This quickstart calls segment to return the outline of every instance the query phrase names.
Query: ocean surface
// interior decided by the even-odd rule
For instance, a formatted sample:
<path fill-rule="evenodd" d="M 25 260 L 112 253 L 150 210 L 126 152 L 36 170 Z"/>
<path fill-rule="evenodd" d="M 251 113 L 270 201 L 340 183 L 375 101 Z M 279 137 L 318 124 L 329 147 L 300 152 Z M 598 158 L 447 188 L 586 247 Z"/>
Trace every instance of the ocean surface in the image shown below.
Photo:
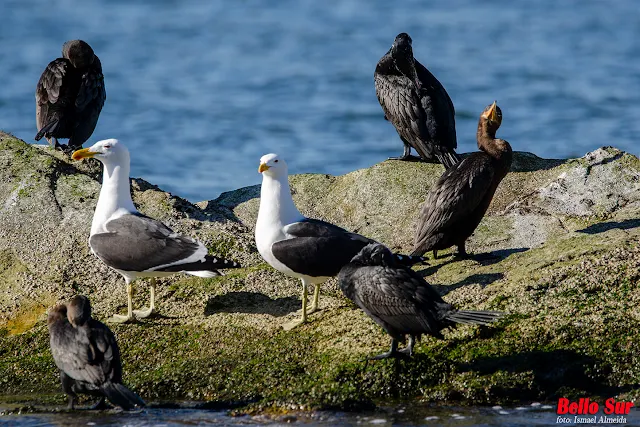
<path fill-rule="evenodd" d="M 49 61 L 61 55 L 62 42 L 79 37 L 90 43 L 102 61 L 108 97 L 96 130 L 87 144 L 113 136 L 125 142 L 132 153 L 132 173 L 192 201 L 212 199 L 224 191 L 259 183 L 258 161 L 262 154 L 276 152 L 286 157 L 292 173 L 307 172 L 341 174 L 376 163 L 402 152 L 402 144 L 391 124 L 385 121 L 374 92 L 373 75 L 375 65 L 401 31 L 412 35 L 415 55 L 443 84 L 455 103 L 459 152 L 476 150 L 475 136 L 478 114 L 495 99 L 502 108 L 504 120 L 498 135 L 510 141 L 514 148 L 547 157 L 578 156 L 604 145 L 613 145 L 639 155 L 640 119 L 640 16 L 636 0 L 541 0 L 529 2 L 463 0 L 448 2 L 365 0 L 186 1 L 60 0 L 46 4 L 38 0 L 1 0 L 0 11 L 0 127 L 31 143 L 36 132 L 34 90 L 40 75 Z"/>
<path fill-rule="evenodd" d="M 264 416 L 230 416 L 228 411 L 216 411 L 197 409 L 183 409 L 152 408 L 137 412 L 105 411 L 44 412 L 0 416 L 0 425 L 19 427 L 28 427 L 63 426 L 67 427 L 106 426 L 148 427 L 213 426 L 283 426 L 296 425 L 308 427 L 359 426 L 384 427 L 417 426 L 448 427 L 524 427 L 556 425 L 558 415 L 547 405 L 542 405 L 537 404 L 513 408 L 494 407 L 490 408 L 405 407 L 383 410 L 371 413 L 317 412 L 286 415 Z M 625 419 L 628 426 L 634 425 L 637 415 L 631 412 Z M 562 425 L 575 425 L 573 416 L 570 416 L 570 422 Z"/>

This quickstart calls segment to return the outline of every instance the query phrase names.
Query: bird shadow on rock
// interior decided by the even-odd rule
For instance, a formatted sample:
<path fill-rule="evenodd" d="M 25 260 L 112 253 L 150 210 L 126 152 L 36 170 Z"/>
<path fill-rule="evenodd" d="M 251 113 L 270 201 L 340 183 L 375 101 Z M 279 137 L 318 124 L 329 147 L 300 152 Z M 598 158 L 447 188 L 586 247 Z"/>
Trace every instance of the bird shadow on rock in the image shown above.
<path fill-rule="evenodd" d="M 239 313 L 268 314 L 277 317 L 282 317 L 301 309 L 301 301 L 295 297 L 285 297 L 273 299 L 266 295 L 256 292 L 238 291 L 240 292 L 230 292 L 212 297 L 208 299 L 204 312 L 205 315 L 212 315 L 216 313 Z"/>
<path fill-rule="evenodd" d="M 524 252 L 531 248 L 526 248 L 516 248 L 506 249 L 471 255 L 470 259 L 474 260 L 484 266 L 492 265 L 502 261 L 511 255 L 515 253 L 519 253 Z"/>
<path fill-rule="evenodd" d="M 613 221 L 593 224 L 581 230 L 576 231 L 578 232 L 588 234 L 596 234 L 605 232 L 614 229 L 620 229 L 624 230 L 629 229 L 640 227 L 640 219 L 628 219 L 621 221 Z"/>
<path fill-rule="evenodd" d="M 484 288 L 486 286 L 504 278 L 504 274 L 500 272 L 494 273 L 473 274 L 462 280 L 456 283 L 449 285 L 440 285 L 434 284 L 435 289 L 443 296 L 461 287 L 470 285 L 474 284 L 478 284 Z"/>
<path fill-rule="evenodd" d="M 568 390 L 612 396 L 633 388 L 632 386 L 617 386 L 613 387 L 608 385 L 605 376 L 597 376 L 592 374 L 601 370 L 601 362 L 590 356 L 579 353 L 573 350 L 558 349 L 549 351 L 531 350 L 503 356 L 487 356 L 479 357 L 470 362 L 461 363 L 456 366 L 456 371 L 461 372 L 473 371 L 481 375 L 489 375 L 500 372 L 507 372 L 515 374 L 525 374 L 532 372 L 534 379 L 530 391 L 518 386 L 518 393 L 525 393 L 525 395 L 518 395 L 519 399 L 537 399 L 541 392 L 547 400 L 563 396 Z M 504 397 L 509 397 L 514 392 L 507 387 L 503 386 Z M 526 393 L 532 393 L 528 397 Z"/>

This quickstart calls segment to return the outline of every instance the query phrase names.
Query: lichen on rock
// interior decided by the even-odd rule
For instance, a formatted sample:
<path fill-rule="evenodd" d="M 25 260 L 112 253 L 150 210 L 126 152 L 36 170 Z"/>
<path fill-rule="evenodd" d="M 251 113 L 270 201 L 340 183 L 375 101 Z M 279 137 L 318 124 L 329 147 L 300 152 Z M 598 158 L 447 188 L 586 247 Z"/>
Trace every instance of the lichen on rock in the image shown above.
<path fill-rule="evenodd" d="M 487 215 L 469 241 L 468 250 L 473 253 L 492 253 L 489 257 L 459 261 L 443 250 L 442 257 L 417 268 L 449 301 L 462 308 L 503 310 L 510 314 L 493 327 L 461 327 L 445 332 L 445 340 L 425 338 L 417 345 L 414 360 L 367 363 L 362 360 L 388 346 L 388 336 L 341 295 L 333 279 L 322 286 L 321 312 L 311 316 L 311 323 L 287 333 L 279 326 L 299 308 L 300 284 L 265 265 L 255 249 L 253 233 L 259 202 L 258 185 L 222 194 L 218 199 L 193 204 L 139 179 L 132 179 L 132 198 L 141 211 L 205 242 L 211 251 L 239 261 L 246 267 L 218 278 L 203 279 L 179 275 L 160 280 L 158 302 L 162 317 L 133 325 L 112 326 L 121 346 L 126 382 L 147 400 L 188 399 L 251 403 L 255 408 L 278 407 L 331 408 L 363 408 L 383 399 L 407 398 L 441 402 L 478 404 L 552 399 L 562 395 L 636 395 L 635 386 L 640 378 L 638 260 L 640 160 L 613 148 L 604 148 L 568 161 L 542 159 L 529 153 L 516 153 L 512 172 L 502 182 Z M 78 292 L 90 296 L 97 319 L 124 309 L 126 298 L 123 280 L 89 253 L 87 239 L 100 185 L 101 171 L 98 162 L 74 162 L 46 147 L 31 145 L 0 132 L 0 386 L 5 396 L 53 393 L 52 402 L 64 403 L 48 346 L 45 308 Z M 442 165 L 388 161 L 338 177 L 319 174 L 296 175 L 290 178 L 294 200 L 304 214 L 330 221 L 383 242 L 396 251 L 410 251 L 417 211 L 429 188 L 442 172 Z M 147 298 L 146 282 L 136 282 L 135 305 L 145 305 Z"/>

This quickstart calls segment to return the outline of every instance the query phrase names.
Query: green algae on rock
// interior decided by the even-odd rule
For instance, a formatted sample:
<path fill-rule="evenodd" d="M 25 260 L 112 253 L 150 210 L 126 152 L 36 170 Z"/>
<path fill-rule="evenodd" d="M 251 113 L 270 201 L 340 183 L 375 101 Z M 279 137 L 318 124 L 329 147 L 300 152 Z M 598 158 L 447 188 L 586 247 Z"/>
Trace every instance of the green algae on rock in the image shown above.
<path fill-rule="evenodd" d="M 254 408 L 362 408 L 383 399 L 402 398 L 452 403 L 478 404 L 553 399 L 559 396 L 614 395 L 638 396 L 634 388 L 640 379 L 640 332 L 636 328 L 640 315 L 639 265 L 640 160 L 613 148 L 602 148 L 577 159 L 563 161 L 542 159 L 528 153 L 516 153 L 511 173 L 503 180 L 489 211 L 467 245 L 470 253 L 492 252 L 493 257 L 456 261 L 447 255 L 419 269 L 448 301 L 461 308 L 504 310 L 510 315 L 492 328 L 462 327 L 445 332 L 446 340 L 422 339 L 412 361 L 363 362 L 364 358 L 387 347 L 385 333 L 340 295 L 334 280 L 323 285 L 322 311 L 311 317 L 311 323 L 287 333 L 279 326 L 300 307 L 298 284 L 265 265 L 256 251 L 252 235 L 258 208 L 259 186 L 249 187 L 223 194 L 215 200 L 192 204 L 139 179 L 132 179 L 132 196 L 139 209 L 179 231 L 201 239 L 214 252 L 239 261 L 247 267 L 219 278 L 203 279 L 179 275 L 159 281 L 160 318 L 112 328 L 121 346 L 126 383 L 148 400 L 188 399 L 251 403 Z M 125 290 L 119 277 L 90 254 L 87 239 L 100 185 L 100 169 L 96 162 L 74 163 L 48 148 L 31 145 L 0 132 L 0 386 L 4 395 L 56 394 L 59 404 L 64 402 L 48 346 L 44 308 L 79 292 L 90 296 L 97 319 L 124 308 Z M 416 214 L 429 188 L 442 172 L 442 165 L 388 161 L 338 177 L 316 174 L 291 176 L 293 197 L 304 215 L 325 219 L 383 242 L 398 251 L 410 251 Z M 147 300 L 143 282 L 135 302 L 141 306 Z"/>

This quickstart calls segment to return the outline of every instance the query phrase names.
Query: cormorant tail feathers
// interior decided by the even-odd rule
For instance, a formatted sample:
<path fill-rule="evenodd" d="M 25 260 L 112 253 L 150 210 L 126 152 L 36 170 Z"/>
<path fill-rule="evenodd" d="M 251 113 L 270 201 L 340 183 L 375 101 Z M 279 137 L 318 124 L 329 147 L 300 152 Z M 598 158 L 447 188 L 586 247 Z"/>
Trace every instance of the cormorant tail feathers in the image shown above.
<path fill-rule="evenodd" d="M 53 133 L 56 129 L 59 123 L 59 120 L 53 120 L 42 128 L 36 135 L 34 139 L 37 141 L 48 135 Z"/>
<path fill-rule="evenodd" d="M 125 410 L 130 410 L 135 408 L 135 406 L 142 407 L 146 406 L 145 402 L 136 394 L 120 383 L 115 383 L 107 382 L 102 388 L 102 390 L 109 401 L 115 405 L 119 406 Z"/>
<path fill-rule="evenodd" d="M 455 165 L 460 161 L 460 157 L 453 150 L 447 149 L 436 149 L 434 153 L 435 157 L 444 165 L 445 169 L 448 169 Z"/>
<path fill-rule="evenodd" d="M 459 310 L 447 314 L 446 319 L 456 323 L 485 325 L 497 321 L 506 314 L 502 312 L 490 311 Z"/>

